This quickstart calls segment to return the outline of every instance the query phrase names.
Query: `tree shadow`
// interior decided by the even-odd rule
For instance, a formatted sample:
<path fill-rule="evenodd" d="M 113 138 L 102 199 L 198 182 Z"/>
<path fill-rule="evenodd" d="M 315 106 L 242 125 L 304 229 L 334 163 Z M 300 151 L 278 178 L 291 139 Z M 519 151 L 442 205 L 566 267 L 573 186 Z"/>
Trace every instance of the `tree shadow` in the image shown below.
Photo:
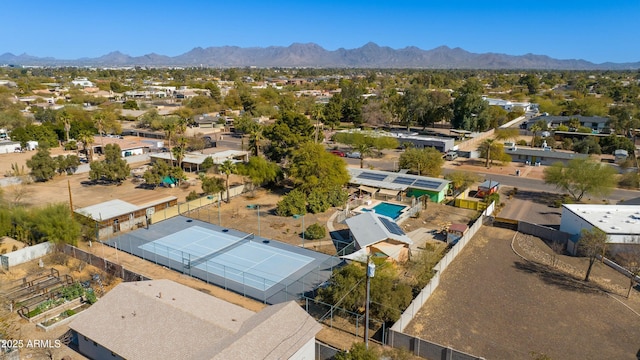
<path fill-rule="evenodd" d="M 516 269 L 522 272 L 535 275 L 547 284 L 558 287 L 563 290 L 572 291 L 587 294 L 600 294 L 608 292 L 608 290 L 592 282 L 586 282 L 579 278 L 569 274 L 562 272 L 547 265 L 529 261 L 515 261 L 514 266 Z"/>
<path fill-rule="evenodd" d="M 525 190 L 518 189 L 517 193 L 514 196 L 514 198 L 518 199 L 532 202 L 549 206 L 554 206 L 557 200 L 562 199 L 562 195 L 546 192 L 533 191 Z"/>

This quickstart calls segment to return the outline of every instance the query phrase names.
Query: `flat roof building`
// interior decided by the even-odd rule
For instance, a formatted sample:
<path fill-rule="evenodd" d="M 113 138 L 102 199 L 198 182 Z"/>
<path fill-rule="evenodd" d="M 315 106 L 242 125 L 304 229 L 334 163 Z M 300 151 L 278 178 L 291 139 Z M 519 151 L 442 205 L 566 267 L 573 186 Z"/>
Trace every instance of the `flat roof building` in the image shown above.
<path fill-rule="evenodd" d="M 563 204 L 561 218 L 560 231 L 568 233 L 572 236 L 568 247 L 570 252 L 575 253 L 582 229 L 590 230 L 593 228 L 597 228 L 606 233 L 608 237 L 608 243 L 612 244 L 606 248 L 612 252 L 623 252 L 627 246 L 640 246 L 640 205 L 601 205 L 579 204 Z"/>

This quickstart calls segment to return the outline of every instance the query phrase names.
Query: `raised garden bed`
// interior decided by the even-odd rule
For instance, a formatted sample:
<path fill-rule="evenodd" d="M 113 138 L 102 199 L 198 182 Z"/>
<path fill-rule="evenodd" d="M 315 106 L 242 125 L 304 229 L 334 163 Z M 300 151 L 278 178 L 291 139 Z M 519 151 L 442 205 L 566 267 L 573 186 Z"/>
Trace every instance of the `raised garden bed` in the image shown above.
<path fill-rule="evenodd" d="M 92 305 L 88 303 L 81 303 L 80 305 L 63 311 L 58 315 L 36 324 L 37 327 L 42 329 L 46 332 L 66 323 L 70 322 L 74 316 L 90 307 Z"/>

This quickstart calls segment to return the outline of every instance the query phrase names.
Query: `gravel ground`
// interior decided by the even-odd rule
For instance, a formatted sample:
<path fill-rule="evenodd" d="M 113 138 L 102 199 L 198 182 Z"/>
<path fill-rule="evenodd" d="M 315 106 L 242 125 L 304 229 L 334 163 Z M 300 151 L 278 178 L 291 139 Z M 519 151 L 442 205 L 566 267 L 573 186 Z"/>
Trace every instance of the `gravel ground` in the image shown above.
<path fill-rule="evenodd" d="M 630 299 L 625 299 L 627 279 L 599 262 L 594 268 L 591 283 L 582 282 L 586 266 L 585 259 L 562 256 L 553 257 L 549 248 L 538 238 L 518 236 L 514 241 L 514 231 L 484 226 L 460 255 L 442 275 L 440 285 L 405 331 L 410 334 L 488 359 L 529 359 L 532 353 L 545 354 L 553 359 L 635 359 L 640 345 L 640 294 L 635 290 Z M 550 266 L 552 259 L 557 266 Z"/>

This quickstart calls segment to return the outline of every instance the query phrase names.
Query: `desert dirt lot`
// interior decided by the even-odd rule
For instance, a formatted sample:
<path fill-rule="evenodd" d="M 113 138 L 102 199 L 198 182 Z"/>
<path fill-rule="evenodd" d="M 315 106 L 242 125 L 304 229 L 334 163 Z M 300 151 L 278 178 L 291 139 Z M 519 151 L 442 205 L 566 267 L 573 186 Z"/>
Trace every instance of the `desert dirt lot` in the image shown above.
<path fill-rule="evenodd" d="M 640 346 L 640 292 L 634 290 L 630 299 L 625 299 L 629 280 L 606 266 L 596 262 L 589 284 L 581 281 L 587 268 L 586 259 L 561 256 L 555 258 L 556 266 L 551 266 L 551 251 L 540 239 L 520 235 L 515 239 L 514 249 L 530 261 L 519 257 L 511 246 L 515 232 L 503 229 L 483 227 L 460 255 L 442 275 L 439 287 L 406 329 L 407 333 L 488 359 L 530 359 L 531 353 L 544 354 L 553 359 L 635 359 Z"/>

